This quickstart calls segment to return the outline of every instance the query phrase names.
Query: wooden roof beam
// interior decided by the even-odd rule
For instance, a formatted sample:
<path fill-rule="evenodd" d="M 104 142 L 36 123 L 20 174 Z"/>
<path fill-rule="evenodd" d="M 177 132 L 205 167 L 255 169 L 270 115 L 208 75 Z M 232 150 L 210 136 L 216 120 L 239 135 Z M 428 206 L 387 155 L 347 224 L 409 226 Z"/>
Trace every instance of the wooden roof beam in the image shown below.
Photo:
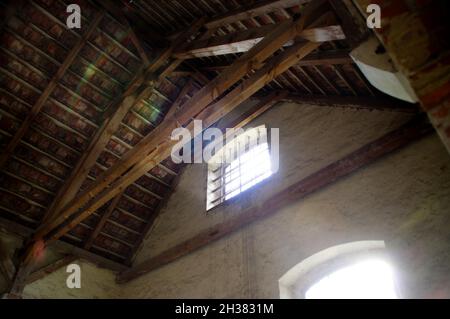
<path fill-rule="evenodd" d="M 338 65 L 355 63 L 349 55 L 349 50 L 334 50 L 332 51 L 323 51 L 310 54 L 303 59 L 297 63 L 297 66 L 307 66 L 330 65 Z M 198 69 L 205 71 L 221 71 L 230 65 L 228 64 L 218 64 L 214 65 L 201 67 Z M 192 72 L 185 70 L 177 70 L 181 73 L 186 71 L 185 75 L 190 75 Z"/>
<path fill-rule="evenodd" d="M 273 12 L 280 11 L 287 8 L 301 5 L 309 2 L 312 0 L 265 0 L 257 3 L 245 6 L 218 16 L 213 17 L 205 23 L 205 27 L 210 31 L 206 35 L 210 35 L 213 33 L 219 28 L 225 25 L 267 14 Z M 176 32 L 168 36 L 169 40 L 175 38 L 180 32 Z"/>
<path fill-rule="evenodd" d="M 173 55 L 176 58 L 188 59 L 193 58 L 212 56 L 222 55 L 234 53 L 245 52 L 249 50 L 260 41 L 269 33 L 278 27 L 277 23 L 264 26 L 217 37 L 193 42 L 185 50 L 176 50 Z M 345 39 L 344 33 L 339 25 L 331 25 L 333 26 L 319 27 L 306 29 L 299 33 L 299 37 L 305 40 L 315 42 L 321 42 Z M 283 46 L 289 46 L 293 44 L 293 41 L 288 41 Z"/>
<path fill-rule="evenodd" d="M 114 211 L 114 210 L 117 206 L 123 193 L 120 193 L 113 199 L 111 203 L 107 209 L 101 217 L 94 229 L 90 235 L 84 246 L 85 249 L 88 250 L 91 248 L 94 243 L 95 240 L 102 230 L 105 224 Z"/>
<path fill-rule="evenodd" d="M 214 29 L 222 26 L 228 24 L 262 15 L 283 9 L 300 5 L 305 4 L 311 0 L 267 0 L 265 1 L 261 1 L 251 5 L 245 6 L 236 10 L 231 11 L 225 14 L 214 17 L 204 25 L 209 29 Z"/>
<path fill-rule="evenodd" d="M 333 96 L 311 95 L 297 95 L 291 93 L 284 97 L 283 101 L 317 106 L 330 107 L 336 107 L 360 109 L 386 111 L 408 113 L 418 113 L 420 110 L 417 105 L 402 101 L 398 99 L 387 96 L 371 96 L 367 97 L 353 96 Z"/>
<path fill-rule="evenodd" d="M 315 1 L 307 6 L 301 18 L 295 22 L 289 21 L 280 25 L 260 42 L 202 89 L 191 99 L 185 104 L 182 110 L 171 118 L 167 119 L 124 156 L 121 161 L 102 174 L 94 184 L 67 205 L 58 218 L 45 224 L 34 236 L 35 244 L 41 240 L 47 243 L 52 242 L 74 227 L 98 208 L 116 195 L 136 179 L 170 155 L 170 150 L 173 143 L 170 138 L 172 130 L 181 124 L 190 122 L 215 99 L 257 65 L 264 61 L 286 43 L 294 38 L 307 26 L 316 21 L 325 10 L 326 1 Z M 275 60 L 265 66 L 263 72 L 258 73 L 258 77 L 246 93 L 251 95 L 280 72 L 284 71 L 321 44 L 309 42 L 303 45 L 291 47 L 282 54 L 276 56 Z M 220 119 L 225 113 L 213 108 L 214 112 L 213 116 L 208 116 L 209 112 L 203 113 L 203 118 L 208 122 Z M 240 98 L 233 97 L 226 102 L 231 104 L 240 103 Z M 32 257 L 33 247 L 31 244 L 27 253 L 28 258 Z M 319 19 L 322 24 L 330 19 Z"/>
<path fill-rule="evenodd" d="M 204 22 L 201 19 L 175 40 L 170 47 L 163 50 L 160 53 L 147 67 L 141 67 L 140 71 L 121 96 L 112 103 L 108 110 L 103 123 L 96 133 L 90 144 L 60 191 L 55 201 L 51 206 L 44 219 L 44 223 L 54 218 L 65 204 L 74 198 L 91 169 L 113 135 L 117 130 L 121 124 L 122 120 L 131 108 L 137 103 L 147 96 L 152 89 L 149 85 L 148 81 L 155 81 L 154 73 L 162 68 L 164 64 L 170 57 L 173 50 L 187 41 L 195 34 Z"/>

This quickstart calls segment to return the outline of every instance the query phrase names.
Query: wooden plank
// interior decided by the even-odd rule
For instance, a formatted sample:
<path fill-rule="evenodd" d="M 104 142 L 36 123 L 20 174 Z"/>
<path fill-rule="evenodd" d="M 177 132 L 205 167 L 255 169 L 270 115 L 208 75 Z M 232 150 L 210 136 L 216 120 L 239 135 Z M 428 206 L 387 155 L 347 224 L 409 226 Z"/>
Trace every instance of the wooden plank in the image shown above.
<path fill-rule="evenodd" d="M 11 284 L 14 277 L 15 272 L 16 272 L 14 264 L 10 255 L 7 248 L 5 247 L 3 242 L 0 239 L 0 272 L 4 277 L 5 281 L 9 284 Z"/>
<path fill-rule="evenodd" d="M 283 98 L 284 101 L 302 104 L 327 107 L 336 107 L 360 109 L 373 110 L 387 111 L 409 113 L 418 113 L 420 110 L 417 105 L 406 102 L 393 98 L 387 96 L 367 97 L 343 96 L 333 96 L 311 95 L 300 95 L 290 94 Z"/>
<path fill-rule="evenodd" d="M 0 157 L 0 167 L 3 167 L 8 159 L 13 153 L 18 144 L 25 134 L 45 103 L 64 74 L 78 55 L 80 51 L 87 42 L 92 33 L 94 32 L 104 15 L 104 11 L 98 11 L 95 16 L 92 23 L 88 27 L 86 31 L 83 35 L 77 42 L 67 55 L 64 61 L 53 76 L 36 102 L 32 107 L 29 113 L 12 139 Z"/>
<path fill-rule="evenodd" d="M 27 285 L 32 283 L 43 278 L 56 271 L 63 267 L 64 267 L 72 263 L 76 260 L 77 260 L 77 257 L 70 255 L 68 255 L 44 267 L 33 272 L 27 277 L 26 282 Z"/>
<path fill-rule="evenodd" d="M 205 230 L 190 238 L 126 271 L 120 273 L 115 280 L 119 283 L 125 283 L 197 250 L 254 222 L 277 212 L 284 206 L 297 202 L 308 195 L 327 186 L 388 154 L 405 146 L 431 132 L 432 128 L 424 118 L 416 118 L 400 128 L 364 146 L 335 162 L 273 195 L 259 205 L 245 210 L 238 215 Z"/>
<path fill-rule="evenodd" d="M 256 65 L 260 64 L 281 47 L 285 43 L 296 37 L 303 29 L 306 23 L 307 26 L 316 20 L 319 15 L 323 13 L 325 1 L 318 1 L 307 6 L 303 16 L 295 22 L 289 22 L 282 24 L 221 74 L 203 88 L 191 99 L 185 104 L 181 112 L 174 114 L 172 118 L 167 119 L 124 156 L 121 161 L 112 167 L 99 177 L 98 181 L 69 203 L 64 209 L 62 214 L 55 220 L 48 223 L 34 235 L 35 242 L 44 237 L 45 242 L 56 239 L 92 213 L 97 208 L 113 197 L 141 175 L 170 155 L 170 148 L 173 143 L 170 139 L 172 130 L 181 124 L 188 123 L 210 103 L 227 89 L 241 78 Z M 274 75 L 279 70 L 283 70 L 288 63 L 282 61 L 278 64 L 274 64 L 275 71 L 271 67 L 265 68 Z M 308 42 L 305 46 L 308 50 L 297 54 L 302 57 L 319 44 Z M 259 79 L 258 84 L 271 80 L 271 76 L 263 76 L 263 80 Z M 293 46 L 284 52 L 299 50 L 298 46 Z M 224 113 L 214 113 L 217 121 Z M 329 20 L 321 18 L 319 22 L 323 23 Z M 155 160 L 147 160 L 151 157 L 155 156 Z M 121 175 L 128 171 L 125 178 Z M 323 16 L 329 19 L 329 14 Z M 258 86 L 252 86 L 253 90 Z M 82 206 L 83 210 L 79 211 Z"/>
<path fill-rule="evenodd" d="M 223 131 L 227 128 L 233 128 L 237 129 L 242 128 L 274 106 L 276 104 L 284 99 L 288 95 L 288 91 L 276 91 L 272 92 L 266 96 L 259 99 L 258 103 L 253 106 L 245 112 L 235 119 L 234 119 L 217 127 Z"/>
<path fill-rule="evenodd" d="M 283 9 L 300 5 L 305 4 L 311 0 L 268 0 L 266 1 L 261 1 L 249 6 L 245 6 L 236 10 L 231 11 L 223 15 L 218 16 L 213 18 L 204 25 L 209 29 L 214 29 L 222 26 L 228 24 L 236 22 L 241 20 L 248 19 L 265 14 Z"/>
<path fill-rule="evenodd" d="M 119 202 L 123 192 L 119 194 L 112 200 L 112 201 L 110 205 L 104 213 L 97 224 L 94 229 L 84 246 L 85 249 L 88 250 L 91 248 L 95 240 L 103 228 L 103 227 L 107 221 L 114 211 L 116 207 Z"/>
<path fill-rule="evenodd" d="M 143 44 L 135 32 L 128 20 L 126 20 L 126 23 L 129 29 L 130 35 L 130 37 L 145 67 L 148 67 L 150 64 L 150 59 L 149 59 L 146 51 Z"/>
<path fill-rule="evenodd" d="M 330 4 L 333 8 L 336 14 L 346 36 L 347 40 L 351 48 L 355 48 L 370 35 L 370 30 L 367 26 L 365 20 L 351 0 L 329 0 Z"/>
<path fill-rule="evenodd" d="M 175 51 L 173 55 L 176 58 L 186 59 L 211 56 L 223 55 L 227 54 L 245 52 L 249 50 L 264 38 L 264 36 L 273 31 L 278 26 L 275 24 L 260 27 L 234 33 L 223 36 L 215 37 L 208 39 L 194 42 L 185 49 Z M 319 42 L 332 41 L 345 39 L 345 35 L 339 25 L 335 25 L 331 26 L 321 27 L 303 30 L 298 36 L 308 41 Z M 284 44 L 284 46 L 290 46 L 295 42 L 289 41 Z"/>
<path fill-rule="evenodd" d="M 285 71 L 305 55 L 318 47 L 320 43 L 309 42 L 305 44 L 301 43 L 293 46 L 271 60 L 262 68 L 218 102 L 210 106 L 195 117 L 203 121 L 204 127 L 208 127 L 217 121 L 277 76 Z M 158 144 L 158 151 L 153 151 L 150 155 L 135 166 L 124 176 L 118 181 L 114 183 L 112 187 L 106 190 L 84 211 L 73 216 L 73 218 L 56 229 L 50 235 L 51 240 L 57 239 L 80 222 L 90 214 L 90 212 L 99 207 L 110 198 L 116 194 L 118 190 L 125 188 L 131 182 L 139 178 L 142 174 L 155 166 L 164 159 L 170 156 L 171 151 L 176 142 L 167 138 Z M 193 129 L 192 122 L 187 127 L 193 134 Z M 178 126 L 175 121 L 169 128 L 173 129 Z"/>
<path fill-rule="evenodd" d="M 183 87 L 174 102 L 170 107 L 165 117 L 168 118 L 172 117 L 178 111 L 181 106 L 181 103 L 182 99 L 186 96 L 187 92 L 192 89 L 194 80 L 192 76 Z"/>

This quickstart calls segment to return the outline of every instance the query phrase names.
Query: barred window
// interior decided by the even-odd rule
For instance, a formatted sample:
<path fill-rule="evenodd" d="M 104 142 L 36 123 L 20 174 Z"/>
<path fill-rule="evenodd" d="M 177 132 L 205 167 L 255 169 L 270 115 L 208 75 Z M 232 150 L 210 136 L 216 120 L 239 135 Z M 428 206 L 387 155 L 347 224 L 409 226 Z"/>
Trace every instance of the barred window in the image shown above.
<path fill-rule="evenodd" d="M 272 175 L 271 159 L 267 137 L 267 130 L 265 126 L 261 126 L 246 131 L 230 141 L 216 154 L 211 159 L 208 163 L 207 205 L 207 211 L 227 200 L 232 198 L 248 189 Z"/>

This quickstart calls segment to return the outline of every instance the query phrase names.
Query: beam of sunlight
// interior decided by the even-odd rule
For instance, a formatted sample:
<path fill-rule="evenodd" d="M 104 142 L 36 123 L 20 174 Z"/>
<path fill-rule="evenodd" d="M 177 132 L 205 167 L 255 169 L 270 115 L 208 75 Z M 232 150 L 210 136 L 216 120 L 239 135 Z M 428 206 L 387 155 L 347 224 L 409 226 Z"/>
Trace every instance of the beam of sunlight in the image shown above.
<path fill-rule="evenodd" d="M 393 272 L 389 264 L 383 260 L 373 259 L 369 259 L 338 270 L 326 276 L 309 288 L 305 295 L 306 299 L 398 299 L 395 287 Z"/>

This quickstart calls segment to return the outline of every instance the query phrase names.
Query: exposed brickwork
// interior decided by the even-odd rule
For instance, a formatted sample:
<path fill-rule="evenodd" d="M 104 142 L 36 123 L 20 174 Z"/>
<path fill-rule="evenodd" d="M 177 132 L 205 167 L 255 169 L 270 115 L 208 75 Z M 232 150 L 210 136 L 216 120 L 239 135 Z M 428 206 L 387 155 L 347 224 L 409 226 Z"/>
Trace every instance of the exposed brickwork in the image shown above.
<path fill-rule="evenodd" d="M 450 93 L 450 45 L 448 38 L 450 27 L 448 14 L 449 10 L 447 1 L 428 0 L 356 0 L 361 10 L 365 14 L 368 3 L 378 3 L 381 7 L 382 29 L 374 29 L 391 56 L 397 68 L 406 76 L 420 101 L 423 108 L 428 114 L 430 119 L 446 147 L 450 152 L 450 138 L 448 133 L 450 129 L 450 113 L 448 112 Z"/>

